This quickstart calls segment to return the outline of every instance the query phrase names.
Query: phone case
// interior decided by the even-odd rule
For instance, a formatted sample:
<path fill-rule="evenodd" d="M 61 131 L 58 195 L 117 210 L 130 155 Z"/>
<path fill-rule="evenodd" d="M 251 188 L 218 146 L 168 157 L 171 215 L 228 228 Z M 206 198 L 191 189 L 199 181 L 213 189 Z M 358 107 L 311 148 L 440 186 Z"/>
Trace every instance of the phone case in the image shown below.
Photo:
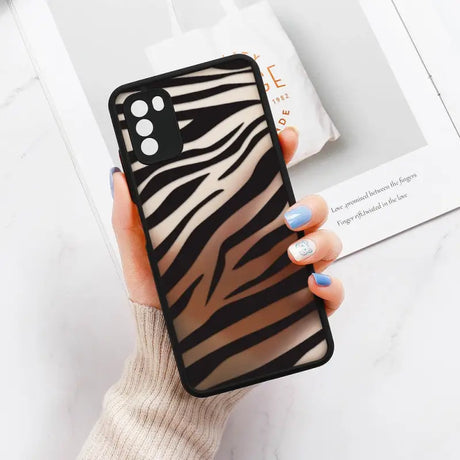
<path fill-rule="evenodd" d="M 133 200 L 137 205 L 146 237 L 147 250 L 181 379 L 186 390 L 194 396 L 208 396 L 318 366 L 328 361 L 333 352 L 333 341 L 322 301 L 311 293 L 306 283 L 312 268 L 296 266 L 288 259 L 287 246 L 303 234 L 290 231 L 284 224 L 283 214 L 295 201 L 259 69 L 255 61 L 244 55 L 234 55 L 159 76 L 127 84 L 115 89 L 110 98 L 109 107 L 120 150 L 120 157 Z M 157 133 L 180 153 L 162 160 L 148 165 L 138 160 L 143 155 L 135 141 L 128 121 L 133 100 L 140 97 L 148 101 L 152 91 L 169 96 L 177 121 L 178 131 L 158 129 Z"/>

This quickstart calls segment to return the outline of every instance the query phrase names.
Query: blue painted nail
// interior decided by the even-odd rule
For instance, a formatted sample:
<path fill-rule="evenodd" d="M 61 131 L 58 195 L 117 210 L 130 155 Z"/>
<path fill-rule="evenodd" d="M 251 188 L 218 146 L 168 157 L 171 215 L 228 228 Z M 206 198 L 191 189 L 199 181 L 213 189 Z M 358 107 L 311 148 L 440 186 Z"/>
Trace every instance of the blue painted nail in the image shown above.
<path fill-rule="evenodd" d="M 113 174 L 117 172 L 121 172 L 121 170 L 117 167 L 112 167 L 110 170 L 109 179 L 110 187 L 112 198 L 114 197 L 113 179 Z"/>
<path fill-rule="evenodd" d="M 331 286 L 330 285 L 332 281 L 331 278 L 327 275 L 319 273 L 313 273 L 313 276 L 317 285 L 323 287 Z"/>
<path fill-rule="evenodd" d="M 312 217 L 312 213 L 311 209 L 303 205 L 299 205 L 292 208 L 285 213 L 285 218 L 287 222 L 292 229 L 296 229 L 306 224 L 310 221 Z"/>

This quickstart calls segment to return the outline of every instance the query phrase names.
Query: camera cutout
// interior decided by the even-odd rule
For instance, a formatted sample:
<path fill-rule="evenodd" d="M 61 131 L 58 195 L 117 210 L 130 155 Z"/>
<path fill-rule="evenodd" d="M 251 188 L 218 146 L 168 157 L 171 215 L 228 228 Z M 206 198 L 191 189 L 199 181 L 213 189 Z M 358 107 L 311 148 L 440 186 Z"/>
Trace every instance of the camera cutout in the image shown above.
<path fill-rule="evenodd" d="M 142 117 L 147 114 L 148 110 L 148 106 L 146 102 L 141 100 L 136 100 L 131 106 L 131 112 L 134 116 L 138 117 Z"/>
<path fill-rule="evenodd" d="M 143 119 L 139 120 L 136 125 L 136 132 L 141 136 L 145 137 L 150 135 L 153 131 L 153 125 L 151 121 L 147 119 L 143 118 Z"/>
<path fill-rule="evenodd" d="M 127 96 L 123 104 L 123 110 L 129 135 L 135 156 L 141 163 L 148 164 L 174 159 L 180 155 L 183 147 L 183 143 L 171 98 L 168 92 L 161 88 L 154 88 L 140 91 Z"/>
<path fill-rule="evenodd" d="M 142 141 L 141 145 L 141 149 L 144 154 L 150 156 L 156 154 L 158 150 L 158 142 L 153 138 L 147 138 Z"/>
<path fill-rule="evenodd" d="M 164 102 L 162 98 L 159 96 L 155 96 L 152 100 L 152 105 L 154 109 L 154 110 L 159 111 L 163 110 L 164 106 Z"/>

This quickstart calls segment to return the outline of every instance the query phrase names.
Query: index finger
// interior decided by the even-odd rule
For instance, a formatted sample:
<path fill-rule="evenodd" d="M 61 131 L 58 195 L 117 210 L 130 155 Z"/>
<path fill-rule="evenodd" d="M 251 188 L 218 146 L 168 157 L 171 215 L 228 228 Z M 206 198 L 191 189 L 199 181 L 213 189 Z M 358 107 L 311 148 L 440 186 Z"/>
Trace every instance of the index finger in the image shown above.
<path fill-rule="evenodd" d="M 297 149 L 299 136 L 298 130 L 294 126 L 290 126 L 281 131 L 278 136 L 281 147 L 286 164 L 292 159 Z"/>

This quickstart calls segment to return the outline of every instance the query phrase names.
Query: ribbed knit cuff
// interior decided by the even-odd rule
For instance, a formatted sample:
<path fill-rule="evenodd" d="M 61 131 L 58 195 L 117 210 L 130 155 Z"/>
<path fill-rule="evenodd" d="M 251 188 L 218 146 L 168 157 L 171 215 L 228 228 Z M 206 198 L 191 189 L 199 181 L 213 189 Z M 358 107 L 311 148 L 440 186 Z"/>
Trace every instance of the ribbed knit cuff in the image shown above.
<path fill-rule="evenodd" d="M 162 313 L 154 308 L 132 303 L 137 329 L 137 344 L 135 354 L 127 361 L 121 380 L 110 388 L 105 397 L 101 416 L 92 431 L 79 456 L 79 460 L 104 459 L 212 459 L 219 445 L 226 421 L 234 405 L 248 392 L 247 388 L 206 398 L 196 398 L 188 394 L 182 387 L 171 348 Z"/>

